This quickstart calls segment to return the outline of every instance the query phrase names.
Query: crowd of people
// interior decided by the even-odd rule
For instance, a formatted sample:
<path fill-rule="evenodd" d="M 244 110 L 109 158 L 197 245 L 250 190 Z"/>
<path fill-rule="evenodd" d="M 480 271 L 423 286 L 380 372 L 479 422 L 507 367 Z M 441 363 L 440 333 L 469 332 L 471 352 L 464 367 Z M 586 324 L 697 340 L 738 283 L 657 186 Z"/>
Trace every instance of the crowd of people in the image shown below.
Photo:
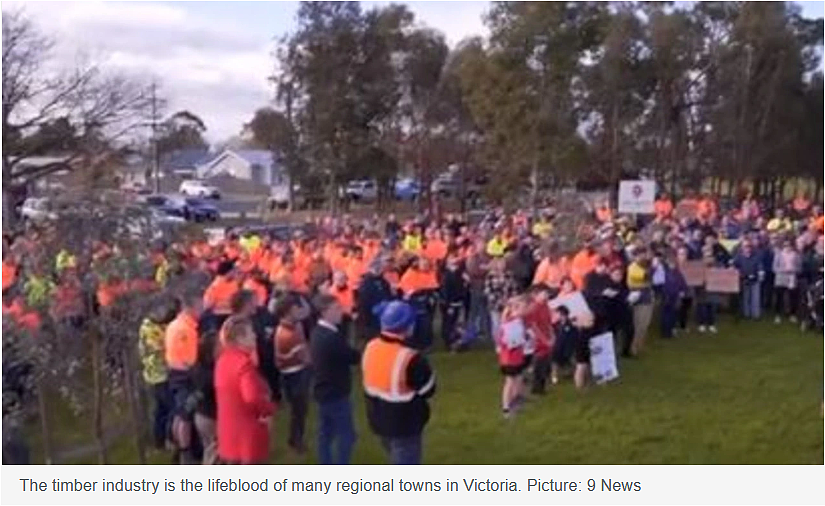
<path fill-rule="evenodd" d="M 688 332 L 710 336 L 718 332 L 720 308 L 729 307 L 738 318 L 757 320 L 769 313 L 777 324 L 802 321 L 821 326 L 823 247 L 823 209 L 802 195 L 777 209 L 767 209 L 750 194 L 732 209 L 720 209 L 714 198 L 688 196 L 677 202 L 660 194 L 653 215 L 621 216 L 606 203 L 595 205 L 573 238 L 558 233 L 561 216 L 551 207 L 537 213 L 491 211 L 475 224 L 460 217 L 371 220 L 325 218 L 285 239 L 254 231 L 230 231 L 221 239 L 172 240 L 152 246 L 153 271 L 146 279 L 129 281 L 112 274 L 96 284 L 95 311 L 106 311 L 131 289 L 168 294 L 148 312 L 137 330 L 143 379 L 153 393 L 153 431 L 157 448 L 171 448 L 175 463 L 264 463 L 269 457 L 272 419 L 281 404 L 289 407 L 287 446 L 298 455 L 306 452 L 306 413 L 314 408 L 318 414 L 317 459 L 322 464 L 348 464 L 356 442 L 351 395 L 353 370 L 359 367 L 369 426 L 385 447 L 390 462 L 404 465 L 422 462 L 422 434 L 430 416 L 428 400 L 435 392 L 435 374 L 426 356 L 439 346 L 457 354 L 473 347 L 494 349 L 503 379 L 501 399 L 502 417 L 513 418 L 530 395 L 541 395 L 571 373 L 575 387 L 584 388 L 590 380 L 590 338 L 610 331 L 623 358 L 640 358 L 655 315 L 662 339 Z M 89 316 L 80 300 L 76 255 L 70 250 L 60 251 L 52 273 L 15 253 L 20 250 L 7 241 L 3 250 L 3 319 L 36 334 L 45 319 L 67 321 L 79 328 Z M 741 287 L 736 295 L 716 293 L 687 282 L 683 269 L 689 262 L 737 270 Z M 585 315 L 558 301 L 579 292 L 590 309 Z M 118 255 L 101 244 L 95 259 Z M 35 310 L 43 299 L 49 300 L 47 312 Z"/>

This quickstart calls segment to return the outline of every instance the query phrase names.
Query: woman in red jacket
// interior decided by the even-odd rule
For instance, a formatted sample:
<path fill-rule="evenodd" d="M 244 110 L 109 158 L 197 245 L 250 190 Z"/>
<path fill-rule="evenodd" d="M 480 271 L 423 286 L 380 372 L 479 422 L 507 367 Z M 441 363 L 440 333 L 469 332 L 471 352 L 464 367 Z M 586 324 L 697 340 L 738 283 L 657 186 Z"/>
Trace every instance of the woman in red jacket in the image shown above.
<path fill-rule="evenodd" d="M 269 448 L 269 424 L 276 407 L 270 399 L 270 392 L 264 380 L 258 372 L 255 335 L 250 321 L 246 319 L 231 319 L 227 322 L 224 346 L 219 355 L 215 368 L 215 388 L 217 408 L 217 435 L 219 456 L 224 462 L 232 464 L 254 464 L 266 462 Z"/>

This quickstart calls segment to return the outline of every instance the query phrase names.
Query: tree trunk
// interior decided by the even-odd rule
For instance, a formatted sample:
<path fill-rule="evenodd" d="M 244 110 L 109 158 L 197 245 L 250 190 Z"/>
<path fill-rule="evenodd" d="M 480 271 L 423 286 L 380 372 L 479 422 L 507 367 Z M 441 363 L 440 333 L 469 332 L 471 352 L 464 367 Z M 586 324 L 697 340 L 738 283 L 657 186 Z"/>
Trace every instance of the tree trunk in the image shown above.
<path fill-rule="evenodd" d="M 144 434 L 144 418 L 140 415 L 141 411 L 138 407 L 138 402 L 139 398 L 135 386 L 131 357 L 127 349 L 123 349 L 122 358 L 123 363 L 122 372 L 124 384 L 124 392 L 126 399 L 129 412 L 132 431 L 136 446 L 139 462 L 142 466 L 146 464 L 146 450 Z"/>
<path fill-rule="evenodd" d="M 91 356 L 93 379 L 93 422 L 92 426 L 94 439 L 97 445 L 99 463 L 104 465 L 108 463 L 108 458 L 105 437 L 103 427 L 103 406 L 104 402 L 102 361 L 101 352 L 101 338 L 99 329 L 92 329 L 91 344 Z"/>
<path fill-rule="evenodd" d="M 41 435 L 43 448 L 44 460 L 46 464 L 54 464 L 54 459 L 50 424 L 49 421 L 49 415 L 48 404 L 46 400 L 46 391 L 42 380 L 38 380 L 36 385 L 39 415 L 41 424 Z"/>

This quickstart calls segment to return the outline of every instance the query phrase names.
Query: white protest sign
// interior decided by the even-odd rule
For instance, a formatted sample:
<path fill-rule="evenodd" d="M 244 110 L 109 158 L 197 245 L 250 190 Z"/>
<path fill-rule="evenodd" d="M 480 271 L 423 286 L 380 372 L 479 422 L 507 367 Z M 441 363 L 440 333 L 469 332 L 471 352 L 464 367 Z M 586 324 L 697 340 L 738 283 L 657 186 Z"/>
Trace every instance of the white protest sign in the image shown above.
<path fill-rule="evenodd" d="M 571 317 L 575 319 L 579 319 L 583 321 L 593 321 L 593 314 L 581 292 L 579 291 L 570 293 L 554 298 L 549 303 L 551 309 L 556 309 L 561 306 L 565 306 L 568 310 Z"/>
<path fill-rule="evenodd" d="M 654 209 L 656 186 L 655 181 L 637 180 L 620 181 L 618 203 L 618 209 L 619 213 L 637 214 L 650 214 L 654 213 Z"/>
<path fill-rule="evenodd" d="M 614 380 L 619 376 L 617 365 L 612 333 L 608 332 L 594 337 L 589 340 L 591 372 L 594 381 L 599 384 Z"/>
<path fill-rule="evenodd" d="M 205 228 L 204 233 L 206 236 L 208 244 L 214 246 L 218 244 L 224 240 L 226 236 L 226 228 L 220 228 L 214 227 L 212 228 Z"/>

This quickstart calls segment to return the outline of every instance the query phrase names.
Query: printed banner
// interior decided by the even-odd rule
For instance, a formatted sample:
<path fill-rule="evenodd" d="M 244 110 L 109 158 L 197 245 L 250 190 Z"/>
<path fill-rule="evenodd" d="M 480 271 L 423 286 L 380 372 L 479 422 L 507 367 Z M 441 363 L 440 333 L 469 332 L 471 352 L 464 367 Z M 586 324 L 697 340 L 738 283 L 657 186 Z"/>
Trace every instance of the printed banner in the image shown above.
<path fill-rule="evenodd" d="M 654 181 L 638 180 L 620 181 L 618 209 L 619 213 L 638 214 L 653 214 L 654 212 L 656 185 Z"/>
<path fill-rule="evenodd" d="M 705 284 L 706 268 L 703 261 L 699 260 L 700 261 L 688 261 L 681 265 L 680 269 L 688 286 L 693 287 L 702 286 Z"/>
<path fill-rule="evenodd" d="M 599 384 L 614 380 L 619 377 L 612 333 L 608 332 L 594 337 L 589 340 L 590 356 L 591 373 L 595 383 Z"/>
<path fill-rule="evenodd" d="M 706 290 L 711 293 L 739 293 L 740 286 L 739 279 L 739 273 L 736 269 L 730 268 L 708 268 L 705 273 L 706 285 Z"/>

